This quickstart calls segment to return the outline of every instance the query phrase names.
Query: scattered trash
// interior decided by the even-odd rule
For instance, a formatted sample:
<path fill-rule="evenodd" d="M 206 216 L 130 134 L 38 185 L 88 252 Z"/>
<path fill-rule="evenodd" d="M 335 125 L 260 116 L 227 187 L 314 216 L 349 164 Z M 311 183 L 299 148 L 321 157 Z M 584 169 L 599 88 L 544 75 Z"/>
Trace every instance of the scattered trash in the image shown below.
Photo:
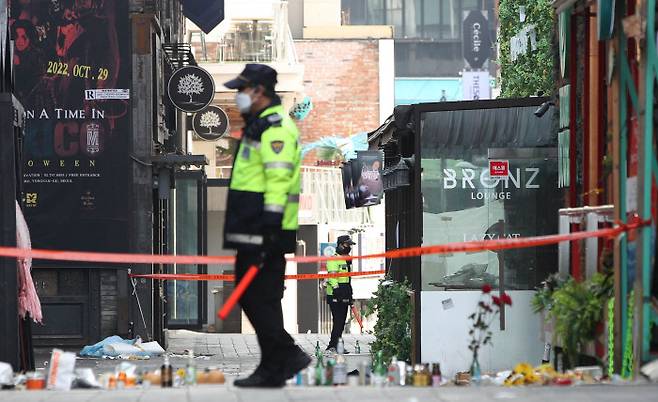
<path fill-rule="evenodd" d="M 95 374 L 91 368 L 83 368 L 81 369 L 76 369 L 75 371 L 76 377 L 72 385 L 73 388 L 101 388 L 101 384 L 97 380 Z"/>
<path fill-rule="evenodd" d="M 14 386 L 14 379 L 12 366 L 8 363 L 0 362 L 0 388 L 10 388 Z"/>
<path fill-rule="evenodd" d="M 93 345 L 86 346 L 80 351 L 80 356 L 84 357 L 107 358 L 111 359 L 116 358 L 131 360 L 144 360 L 154 356 L 164 355 L 165 351 L 156 341 L 143 343 L 140 337 L 133 340 L 124 339 L 116 335 L 107 338 Z"/>
<path fill-rule="evenodd" d="M 60 390 L 66 391 L 70 390 L 73 381 L 75 377 L 74 368 L 75 368 L 76 356 L 74 353 L 66 352 L 58 349 L 54 349 L 51 356 L 49 373 L 48 374 L 47 389 Z"/>
<path fill-rule="evenodd" d="M 26 375 L 25 385 L 28 390 L 41 390 L 45 389 L 46 385 L 46 379 L 44 374 L 40 372 L 31 372 Z"/>
<path fill-rule="evenodd" d="M 655 360 L 649 363 L 648 363 L 641 367 L 641 373 L 649 379 L 650 381 L 654 382 L 658 382 L 658 360 Z"/>

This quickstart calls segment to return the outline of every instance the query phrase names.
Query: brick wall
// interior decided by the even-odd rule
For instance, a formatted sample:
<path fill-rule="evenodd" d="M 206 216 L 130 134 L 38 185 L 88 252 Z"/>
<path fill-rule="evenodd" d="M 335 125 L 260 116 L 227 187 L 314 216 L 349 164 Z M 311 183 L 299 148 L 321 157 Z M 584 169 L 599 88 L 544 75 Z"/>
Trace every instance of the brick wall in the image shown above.
<path fill-rule="evenodd" d="M 305 94 L 311 97 L 314 108 L 307 118 L 298 124 L 302 134 L 302 143 L 309 143 L 326 136 L 335 136 L 344 137 L 363 131 L 371 131 L 379 127 L 379 56 L 377 40 L 296 40 L 295 44 L 300 64 L 304 65 L 304 84 Z M 305 159 L 305 164 L 316 165 L 315 152 L 310 152 Z"/>

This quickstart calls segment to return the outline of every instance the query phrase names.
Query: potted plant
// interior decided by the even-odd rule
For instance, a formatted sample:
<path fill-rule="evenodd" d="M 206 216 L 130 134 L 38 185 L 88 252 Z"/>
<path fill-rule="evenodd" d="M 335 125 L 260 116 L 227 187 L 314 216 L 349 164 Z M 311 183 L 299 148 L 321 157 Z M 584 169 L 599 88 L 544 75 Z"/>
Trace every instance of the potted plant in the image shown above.
<path fill-rule="evenodd" d="M 613 287 L 611 273 L 596 273 L 592 278 L 585 281 L 578 281 L 570 277 L 563 281 L 557 278 L 552 279 L 553 285 L 544 287 L 537 292 L 532 302 L 535 312 L 546 312 L 545 320 L 554 322 L 554 336 L 564 352 L 565 358 L 563 367 L 568 368 L 578 365 L 582 359 L 581 353 L 588 342 L 593 341 L 596 336 L 596 329 L 602 320 L 607 299 L 612 296 Z"/>

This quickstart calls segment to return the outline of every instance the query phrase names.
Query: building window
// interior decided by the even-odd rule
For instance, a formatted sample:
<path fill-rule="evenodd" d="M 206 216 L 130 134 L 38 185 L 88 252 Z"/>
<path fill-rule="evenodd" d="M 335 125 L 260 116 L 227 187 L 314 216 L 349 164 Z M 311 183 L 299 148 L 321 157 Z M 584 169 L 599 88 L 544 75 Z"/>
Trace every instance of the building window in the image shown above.
<path fill-rule="evenodd" d="M 510 238 L 520 238 L 557 233 L 557 212 L 561 204 L 561 194 L 556 185 L 558 177 L 558 160 L 548 151 L 532 148 L 524 148 L 504 129 L 493 129 L 486 133 L 476 130 L 481 125 L 465 123 L 465 121 L 481 121 L 485 115 L 491 118 L 492 113 L 470 111 L 447 111 L 423 113 L 421 117 L 421 151 L 422 237 L 423 245 L 434 245 L 470 241 Z M 422 291 L 454 289 L 479 289 L 485 282 L 495 287 L 499 285 L 500 269 L 505 266 L 505 288 L 512 290 L 532 290 L 557 267 L 556 246 L 546 246 L 499 251 L 427 255 L 421 257 Z M 508 163 L 509 176 L 502 178 L 491 177 L 487 161 L 491 159 L 503 159 Z M 501 119 L 491 125 L 503 127 Z"/>
<path fill-rule="evenodd" d="M 410 38 L 437 40 L 459 40 L 461 36 L 461 25 L 464 11 L 480 9 L 492 10 L 492 0 L 481 1 L 477 0 L 342 0 L 343 25 L 394 25 L 395 38 Z"/>

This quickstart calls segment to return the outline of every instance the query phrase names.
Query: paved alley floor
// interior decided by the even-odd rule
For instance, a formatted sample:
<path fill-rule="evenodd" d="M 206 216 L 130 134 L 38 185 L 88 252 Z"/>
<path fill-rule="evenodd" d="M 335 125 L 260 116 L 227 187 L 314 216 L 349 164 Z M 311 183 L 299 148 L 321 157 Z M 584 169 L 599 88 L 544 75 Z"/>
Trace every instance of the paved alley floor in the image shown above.
<path fill-rule="evenodd" d="M 258 364 L 260 357 L 260 353 L 256 335 L 246 334 L 232 334 L 202 333 L 184 330 L 170 330 L 167 334 L 168 343 L 167 352 L 174 368 L 184 367 L 187 361 L 186 351 L 191 349 L 197 357 L 195 360 L 198 368 L 214 367 L 223 371 L 227 377 L 232 378 L 250 374 Z M 360 357 L 356 356 L 349 357 L 351 361 L 368 358 L 369 344 L 375 340 L 373 335 L 359 335 L 345 334 L 344 338 L 346 349 L 353 354 L 357 340 L 363 353 Z M 79 357 L 76 362 L 76 367 L 83 368 L 93 368 L 97 374 L 112 371 L 122 360 L 87 358 Z M 315 334 L 292 335 L 298 345 L 304 349 L 309 355 L 313 356 L 316 342 L 320 342 L 321 350 L 325 349 L 329 340 L 329 335 Z M 162 365 L 163 357 L 146 360 L 129 361 L 139 366 L 141 370 L 145 371 L 158 369 Z M 46 368 L 50 355 L 50 350 L 37 350 L 35 361 L 37 368 Z M 79 353 L 79 348 L 74 351 Z"/>
<path fill-rule="evenodd" d="M 202 385 L 188 388 L 170 389 L 155 388 L 114 391 L 104 391 L 74 390 L 67 392 L 43 391 L 0 391 L 0 401 L 5 402 L 104 402 L 108 401 L 137 402 L 268 402 L 280 401 L 291 402 L 311 401 L 315 402 L 332 401 L 350 401 L 367 402 L 384 401 L 407 402 L 446 402 L 471 401 L 476 402 L 499 401 L 518 401 L 601 402 L 658 401 L 658 386 L 643 385 L 631 386 L 587 386 L 560 388 L 556 387 L 532 387 L 520 388 L 478 387 L 415 388 L 325 387 L 289 387 L 273 390 L 248 390 L 235 388 L 230 384 L 220 386 Z"/>
<path fill-rule="evenodd" d="M 259 350 L 255 335 L 229 334 L 209 334 L 186 331 L 168 331 L 168 349 L 173 367 L 182 367 L 187 362 L 183 352 L 191 348 L 198 356 L 196 360 L 198 368 L 217 367 L 226 373 L 227 383 L 222 385 L 201 385 L 166 390 L 156 386 L 126 390 L 73 390 L 68 392 L 46 391 L 0 391 L 0 402 L 101 402 L 110 401 L 133 402 L 220 402 L 227 401 L 244 402 L 351 401 L 365 402 L 384 401 L 418 402 L 431 401 L 499 401 L 504 400 L 533 401 L 587 402 L 658 401 L 658 385 L 637 384 L 633 385 L 602 385 L 567 387 L 535 387 L 507 388 L 490 386 L 482 387 L 466 387 L 448 386 L 436 388 L 393 387 L 389 388 L 359 387 L 299 387 L 289 385 L 282 389 L 257 390 L 236 388 L 232 384 L 235 378 L 250 373 L 259 361 Z M 121 360 L 96 359 L 77 359 L 76 367 L 92 367 L 97 374 L 112 371 Z M 368 344 L 375 339 L 369 335 L 345 335 L 346 349 L 353 352 L 357 339 L 364 354 L 351 356 L 352 361 L 368 358 Z M 293 336 L 299 345 L 312 355 L 318 340 L 323 350 L 328 340 L 328 335 L 302 334 Z M 162 362 L 162 357 L 143 361 L 131 361 L 144 370 L 158 369 Z M 49 352 L 44 350 L 38 354 L 37 366 L 45 367 Z"/>

